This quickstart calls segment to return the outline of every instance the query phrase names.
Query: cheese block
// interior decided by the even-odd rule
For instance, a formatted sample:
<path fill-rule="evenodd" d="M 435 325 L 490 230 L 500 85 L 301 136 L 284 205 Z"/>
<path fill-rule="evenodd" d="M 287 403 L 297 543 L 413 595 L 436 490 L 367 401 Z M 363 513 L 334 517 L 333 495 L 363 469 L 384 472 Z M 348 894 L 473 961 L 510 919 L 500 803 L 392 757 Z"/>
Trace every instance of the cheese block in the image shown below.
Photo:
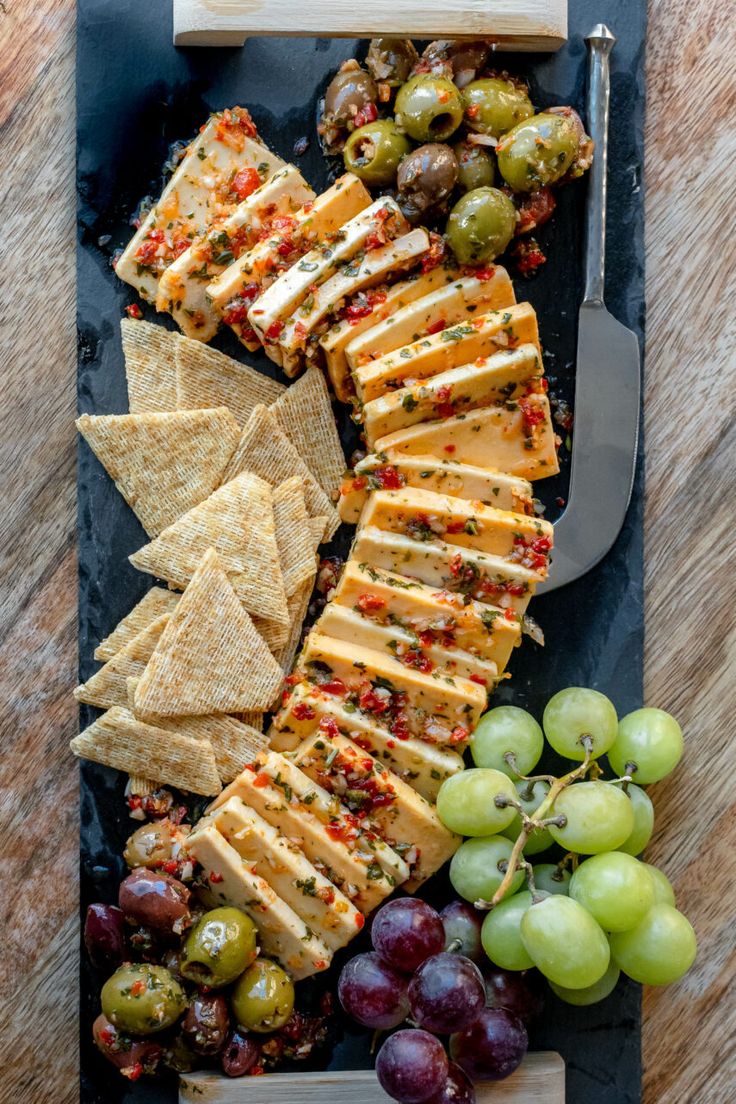
<path fill-rule="evenodd" d="M 116 264 L 116 275 L 135 288 L 144 299 L 155 304 L 161 274 L 194 238 L 216 220 L 229 216 L 242 198 L 238 191 L 240 180 L 238 173 L 255 170 L 260 181 L 265 182 L 285 164 L 256 139 L 256 129 L 247 110 L 237 107 L 211 116 L 207 124 L 190 145 L 157 203 L 148 213 Z"/>
<path fill-rule="evenodd" d="M 437 588 L 468 595 L 481 602 L 489 602 L 500 608 L 511 608 L 522 616 L 542 576 L 536 572 L 496 556 L 448 544 L 440 539 L 431 542 L 417 541 L 404 534 L 387 531 L 364 525 L 358 531 L 350 553 L 353 560 L 370 563 L 374 568 L 401 573 Z"/>
<path fill-rule="evenodd" d="M 250 324 L 260 337 L 270 358 L 280 362 L 277 342 L 286 321 L 310 294 L 310 289 L 320 284 L 335 272 L 342 263 L 356 257 L 374 237 L 383 240 L 396 238 L 408 230 L 408 224 L 397 203 L 388 197 L 376 201 L 347 222 L 329 239 L 323 239 L 272 284 L 248 312 Z"/>
<path fill-rule="evenodd" d="M 414 266 L 430 248 L 429 234 L 424 229 L 415 229 L 404 235 L 367 251 L 342 264 L 334 274 L 308 296 L 287 323 L 279 339 L 283 367 L 287 374 L 293 375 L 302 364 L 307 351 L 308 343 L 316 344 L 319 333 L 344 302 L 361 291 Z"/>
<path fill-rule="evenodd" d="M 220 319 L 207 296 L 206 287 L 235 260 L 251 248 L 284 216 L 293 216 L 302 206 L 315 198 L 315 194 L 294 165 L 286 165 L 238 205 L 229 217 L 216 223 L 206 232 L 197 236 L 189 247 L 169 265 L 160 278 L 156 304 L 158 310 L 169 312 L 186 336 L 208 342 L 218 330 Z"/>
<path fill-rule="evenodd" d="M 464 277 L 398 310 L 389 318 L 365 333 L 354 338 L 346 349 L 346 358 L 350 368 L 355 368 L 415 342 L 421 337 L 443 330 L 491 310 L 497 310 L 514 305 L 516 301 L 511 280 L 503 267 L 495 267 L 480 276 Z"/>
<path fill-rule="evenodd" d="M 559 469 L 556 447 L 557 440 L 552 423 L 548 399 L 545 395 L 533 395 L 526 400 L 523 408 L 517 404 L 516 410 L 501 406 L 482 408 L 450 418 L 418 424 L 387 435 L 376 441 L 374 447 L 376 452 L 424 455 L 450 456 L 456 461 L 499 470 L 533 481 L 557 474 Z"/>
<path fill-rule="evenodd" d="M 342 735 L 320 732 L 305 740 L 293 754 L 294 760 L 301 770 L 329 792 L 334 792 L 361 822 L 369 825 L 407 861 L 411 872 L 406 888 L 411 892 L 441 867 L 454 854 L 462 840 L 443 826 L 434 807 L 378 761 L 352 741 Z"/>
<path fill-rule="evenodd" d="M 294 750 L 304 739 L 319 729 L 329 732 L 335 729 L 375 756 L 427 800 L 434 802 L 443 780 L 465 769 L 463 759 L 458 754 L 410 737 L 398 739 L 375 718 L 308 683 L 299 683 L 293 687 L 285 702 L 274 717 L 268 736 L 272 749 L 283 752 Z"/>
<path fill-rule="evenodd" d="M 298 662 L 298 669 L 304 672 L 308 680 L 334 689 L 336 697 L 358 704 L 365 711 L 382 718 L 389 717 L 391 731 L 399 736 L 404 727 L 413 735 L 441 745 L 454 746 L 464 745 L 486 706 L 486 689 L 467 679 L 446 675 L 434 677 L 409 668 L 397 660 L 354 642 L 336 641 L 313 629 L 308 636 Z"/>
<path fill-rule="evenodd" d="M 369 499 L 362 517 L 362 524 L 407 535 L 418 541 L 432 541 L 439 538 L 451 545 L 458 545 L 499 556 L 534 570 L 544 577 L 553 543 L 553 526 L 543 519 L 495 509 L 480 502 L 463 500 L 415 488 L 405 488 L 393 491 L 376 491 Z"/>
<path fill-rule="evenodd" d="M 331 242 L 344 224 L 372 204 L 370 194 L 360 180 L 352 174 L 346 174 L 312 202 L 308 202 L 290 219 L 281 219 L 275 231 L 230 265 L 206 290 L 214 310 L 251 351 L 260 348 L 260 341 L 247 318 L 247 312 L 263 289 L 269 286 L 318 242 Z"/>
<path fill-rule="evenodd" d="M 208 819 L 195 828 L 187 840 L 187 850 L 203 868 L 201 895 L 210 907 L 230 905 L 240 909 L 252 918 L 258 929 L 259 948 L 267 957 L 275 959 L 297 981 L 327 969 L 333 956 L 331 950 L 251 867 Z"/>
<path fill-rule="evenodd" d="M 429 633 L 418 634 L 400 624 L 373 621 L 353 608 L 329 603 L 316 623 L 319 632 L 334 639 L 350 641 L 359 639 L 364 646 L 391 656 L 408 666 L 429 673 L 439 672 L 472 680 L 490 691 L 498 681 L 500 672 L 496 662 L 456 647 L 435 643 Z M 495 616 L 503 620 L 503 611 L 495 611 Z M 513 638 L 509 645 L 509 653 L 514 642 Z"/>
<path fill-rule="evenodd" d="M 215 811 L 209 820 L 240 856 L 250 869 L 266 881 L 278 895 L 332 951 L 346 945 L 364 926 L 364 918 L 347 897 L 310 863 L 300 848 L 237 797 L 232 797 Z"/>
<path fill-rule="evenodd" d="M 530 394 L 541 393 L 543 371 L 540 357 L 534 344 L 525 344 L 511 350 L 504 350 L 489 357 L 480 357 L 472 363 L 455 368 L 371 400 L 363 408 L 363 425 L 368 444 L 373 445 L 376 440 L 406 427 L 439 418 L 454 417 L 471 410 L 496 404 L 514 408 L 528 404 Z"/>
<path fill-rule="evenodd" d="M 433 456 L 386 455 L 373 453 L 361 460 L 343 478 L 338 509 L 342 522 L 357 524 L 365 502 L 371 490 L 413 486 L 468 499 L 476 499 L 505 510 L 529 514 L 534 512 L 532 487 L 526 480 L 490 469 L 459 463 L 449 458 L 443 459 Z"/>
<path fill-rule="evenodd" d="M 334 604 L 360 613 L 363 619 L 393 628 L 403 628 L 414 636 L 413 652 L 423 654 L 422 648 L 433 646 L 438 650 L 433 665 L 443 668 L 441 653 L 445 651 L 447 662 L 455 664 L 455 673 L 463 677 L 480 679 L 483 685 L 490 685 L 497 674 L 504 670 L 512 650 L 521 637 L 519 620 L 512 610 L 504 611 L 476 601 L 468 596 L 442 589 L 438 590 L 402 574 L 378 570 L 372 562 L 350 558 L 346 564 L 332 601 L 325 609 L 323 618 Z M 321 617 L 317 624 L 320 632 L 329 635 Z M 402 662 L 411 664 L 411 657 L 396 655 Z M 473 657 L 480 657 L 486 663 L 472 663 Z M 359 635 L 353 638 L 373 647 Z M 470 655 L 455 655 L 455 648 Z M 418 670 L 424 670 L 426 666 L 417 661 Z"/>
<path fill-rule="evenodd" d="M 369 912 L 409 877 L 409 868 L 405 861 L 384 842 L 361 829 L 336 798 L 314 783 L 287 758 L 273 751 L 259 757 L 253 770 L 247 769 L 224 790 L 209 809 L 213 812 L 235 795 L 301 848 L 312 864 L 335 885 L 364 913 Z"/>
<path fill-rule="evenodd" d="M 530 303 L 521 303 L 500 311 L 494 311 L 448 328 L 436 334 L 427 336 L 364 365 L 355 367 L 353 375 L 359 399 L 365 403 L 389 391 L 401 388 L 406 380 L 424 379 L 502 350 L 508 350 L 524 344 L 534 344 L 541 356 L 536 315 Z"/>

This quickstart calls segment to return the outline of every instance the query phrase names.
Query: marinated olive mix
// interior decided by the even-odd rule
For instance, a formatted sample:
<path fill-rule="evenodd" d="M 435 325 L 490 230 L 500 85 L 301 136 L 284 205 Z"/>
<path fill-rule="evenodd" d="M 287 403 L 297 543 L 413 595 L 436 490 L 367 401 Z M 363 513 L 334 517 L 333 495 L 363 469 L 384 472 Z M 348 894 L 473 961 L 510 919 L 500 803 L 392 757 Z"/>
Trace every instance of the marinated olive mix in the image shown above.
<path fill-rule="evenodd" d="M 252 920 L 239 910 L 231 907 L 221 907 L 206 913 L 189 934 L 184 945 L 180 968 L 184 977 L 211 988 L 217 988 L 230 984 L 255 960 L 257 952 L 257 929 Z"/>
<path fill-rule="evenodd" d="M 445 141 L 459 128 L 463 118 L 463 107 L 459 91 L 452 81 L 442 77 L 416 76 L 402 86 L 396 97 L 395 112 L 398 125 L 418 142 Z"/>

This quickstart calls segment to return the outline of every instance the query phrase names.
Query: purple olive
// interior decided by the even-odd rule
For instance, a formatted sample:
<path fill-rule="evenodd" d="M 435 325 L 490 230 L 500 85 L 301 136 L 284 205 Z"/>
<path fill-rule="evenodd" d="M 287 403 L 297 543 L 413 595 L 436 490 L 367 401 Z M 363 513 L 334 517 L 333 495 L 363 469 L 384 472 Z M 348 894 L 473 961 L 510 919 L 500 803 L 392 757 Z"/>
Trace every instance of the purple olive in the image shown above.
<path fill-rule="evenodd" d="M 123 913 L 118 907 L 95 902 L 88 907 L 84 927 L 84 943 L 93 966 L 98 969 L 108 971 L 116 969 L 126 959 L 125 929 Z"/>
<path fill-rule="evenodd" d="M 168 875 L 142 868 L 133 871 L 121 884 L 119 892 L 119 905 L 129 922 L 149 928 L 155 932 L 168 935 L 181 935 L 191 924 L 191 915 L 188 904 L 191 893 L 184 884 Z"/>
<path fill-rule="evenodd" d="M 233 1031 L 229 1036 L 221 1056 L 222 1071 L 228 1076 L 233 1078 L 244 1076 L 256 1063 L 260 1056 L 260 1045 L 249 1036 L 238 1031 Z"/>
<path fill-rule="evenodd" d="M 97 1047 L 106 1058 L 127 1077 L 134 1081 L 143 1073 L 153 1073 L 162 1057 L 163 1049 L 159 1043 L 136 1038 L 126 1035 L 113 1025 L 104 1014 L 100 1014 L 93 1023 L 93 1038 Z"/>
<path fill-rule="evenodd" d="M 202 1055 L 214 1055 L 223 1048 L 228 1034 L 229 1018 L 227 1002 L 223 997 L 215 993 L 196 993 L 192 1000 L 182 1022 L 182 1034 L 191 1049 Z"/>

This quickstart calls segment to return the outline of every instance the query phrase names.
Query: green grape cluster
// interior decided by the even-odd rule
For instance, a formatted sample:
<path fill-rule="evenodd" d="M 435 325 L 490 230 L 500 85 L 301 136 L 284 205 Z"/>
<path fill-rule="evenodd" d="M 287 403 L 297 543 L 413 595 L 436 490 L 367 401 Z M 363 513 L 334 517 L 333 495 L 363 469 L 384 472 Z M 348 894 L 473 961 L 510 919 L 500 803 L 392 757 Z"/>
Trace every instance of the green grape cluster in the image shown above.
<path fill-rule="evenodd" d="M 448 828 L 467 837 L 453 857 L 449 876 L 457 894 L 487 911 L 480 935 L 489 960 L 501 969 L 522 971 L 536 966 L 560 999 L 581 1007 L 604 999 L 613 991 L 622 972 L 641 984 L 664 985 L 680 979 L 693 965 L 697 949 L 695 933 L 687 918 L 676 908 L 673 888 L 663 872 L 637 858 L 649 842 L 654 829 L 654 807 L 644 787 L 663 778 L 675 768 L 683 753 L 683 735 L 677 720 L 660 709 L 639 708 L 619 721 L 613 702 L 596 690 L 574 687 L 557 692 L 545 708 L 541 727 L 527 711 L 510 705 L 493 708 L 482 717 L 470 744 L 474 767 L 445 781 L 436 800 L 439 817 Z M 574 764 L 565 776 L 532 775 L 544 752 L 545 739 L 554 751 Z M 617 777 L 609 778 L 598 760 L 604 755 Z M 548 857 L 532 866 L 529 858 L 551 851 Z M 552 853 L 554 847 L 563 848 L 564 857 Z"/>

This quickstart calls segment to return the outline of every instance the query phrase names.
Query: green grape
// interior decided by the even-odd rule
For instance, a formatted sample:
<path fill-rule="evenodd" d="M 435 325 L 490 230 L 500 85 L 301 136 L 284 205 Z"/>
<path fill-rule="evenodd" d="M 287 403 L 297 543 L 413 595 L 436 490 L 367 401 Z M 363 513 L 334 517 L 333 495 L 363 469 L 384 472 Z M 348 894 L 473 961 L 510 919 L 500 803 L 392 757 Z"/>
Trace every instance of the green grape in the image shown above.
<path fill-rule="evenodd" d="M 627 786 L 627 795 L 632 803 L 634 818 L 634 827 L 630 836 L 620 845 L 619 850 L 634 856 L 641 854 L 651 838 L 654 824 L 654 810 L 652 802 L 647 793 L 640 787 L 632 783 Z"/>
<path fill-rule="evenodd" d="M 541 758 L 544 745 L 542 729 L 529 712 L 514 706 L 500 706 L 490 710 L 481 717 L 471 739 L 470 750 L 476 766 L 496 769 L 515 779 L 522 775 L 529 775 Z M 515 757 L 515 769 L 503 758 L 510 753 Z"/>
<path fill-rule="evenodd" d="M 533 967 L 534 962 L 522 943 L 520 931 L 521 918 L 532 903 L 532 894 L 528 891 L 524 891 L 504 899 L 492 910 L 486 916 L 481 929 L 481 939 L 483 947 L 491 962 L 503 969 L 519 971 Z"/>
<path fill-rule="evenodd" d="M 626 715 L 619 724 L 617 737 L 609 753 L 609 761 L 613 769 L 621 776 L 630 772 L 637 783 L 646 784 L 657 782 L 665 777 L 675 768 L 683 753 L 683 736 L 680 726 L 674 717 L 662 710 L 654 708 L 642 708 Z M 627 772 L 628 763 L 633 763 L 635 768 Z"/>
<path fill-rule="evenodd" d="M 643 863 L 642 865 L 646 868 L 650 875 L 653 883 L 654 897 L 655 903 L 664 903 L 675 907 L 675 895 L 674 890 L 667 876 L 660 870 L 651 864 Z"/>
<path fill-rule="evenodd" d="M 602 978 L 609 964 L 610 950 L 606 936 L 590 914 L 578 903 L 563 895 L 554 895 L 534 904 L 523 914 L 520 925 L 522 942 L 538 969 L 551 981 L 570 989 L 582 989 L 592 986 Z"/>
<path fill-rule="evenodd" d="M 544 732 L 549 743 L 560 755 L 578 761 L 585 760 L 585 748 L 581 741 L 584 736 L 592 738 L 592 756 L 597 758 L 606 753 L 616 738 L 618 722 L 616 711 L 610 700 L 598 691 L 586 688 L 572 687 L 560 691 L 551 698 L 544 711 L 543 720 Z"/>
<path fill-rule="evenodd" d="M 587 909 L 604 931 L 615 932 L 626 931 L 638 924 L 654 904 L 654 891 L 651 877 L 643 864 L 630 855 L 618 851 L 593 856 L 582 863 L 573 874 L 569 889 L 569 896 Z"/>
<path fill-rule="evenodd" d="M 571 875 L 567 869 L 561 869 L 557 864 L 549 863 L 542 863 L 533 867 L 533 876 L 535 885 L 538 891 L 554 894 L 568 895 Z"/>
<path fill-rule="evenodd" d="M 549 830 L 554 840 L 567 850 L 582 854 L 595 854 L 614 850 L 631 835 L 634 824 L 634 816 L 632 803 L 617 785 L 600 781 L 575 783 L 564 789 L 556 799 L 551 815 L 564 815 L 567 822 L 563 828 L 550 825 Z"/>
<path fill-rule="evenodd" d="M 588 1006 L 604 1000 L 614 989 L 620 976 L 620 970 L 612 960 L 604 975 L 594 984 L 583 989 L 568 989 L 549 981 L 550 987 L 559 998 L 569 1004 L 577 1006 Z"/>
<path fill-rule="evenodd" d="M 451 883 L 458 894 L 465 899 L 471 902 L 481 899 L 490 900 L 502 882 L 507 864 L 510 859 L 513 845 L 505 837 L 493 835 L 465 841 L 455 853 L 451 861 L 449 874 Z M 515 874 L 509 892 L 514 894 L 524 882 L 524 870 L 518 870 Z"/>
<path fill-rule="evenodd" d="M 696 957 L 697 945 L 695 932 L 686 917 L 671 905 L 664 903 L 657 903 L 637 926 L 625 932 L 614 933 L 611 937 L 611 953 L 618 966 L 633 980 L 650 985 L 666 985 L 678 980 L 690 969 Z"/>
<path fill-rule="evenodd" d="M 497 805 L 496 798 L 516 801 L 517 795 L 513 782 L 504 774 L 494 769 L 476 768 L 463 771 L 444 780 L 437 797 L 437 812 L 443 824 L 452 831 L 465 836 L 485 836 L 495 834 L 508 826 L 516 813 L 512 805 Z"/>
<path fill-rule="evenodd" d="M 541 780 L 531 784 L 521 780 L 516 783 L 517 798 L 527 814 L 531 817 L 549 792 L 549 784 Z M 553 842 L 551 835 L 546 829 L 536 829 L 529 837 L 524 847 L 525 857 L 542 852 L 551 846 Z M 513 841 L 517 839 L 523 828 L 522 820 L 520 814 L 516 813 L 509 826 L 503 830 L 502 834 Z M 526 796 L 531 789 L 531 797 Z"/>

